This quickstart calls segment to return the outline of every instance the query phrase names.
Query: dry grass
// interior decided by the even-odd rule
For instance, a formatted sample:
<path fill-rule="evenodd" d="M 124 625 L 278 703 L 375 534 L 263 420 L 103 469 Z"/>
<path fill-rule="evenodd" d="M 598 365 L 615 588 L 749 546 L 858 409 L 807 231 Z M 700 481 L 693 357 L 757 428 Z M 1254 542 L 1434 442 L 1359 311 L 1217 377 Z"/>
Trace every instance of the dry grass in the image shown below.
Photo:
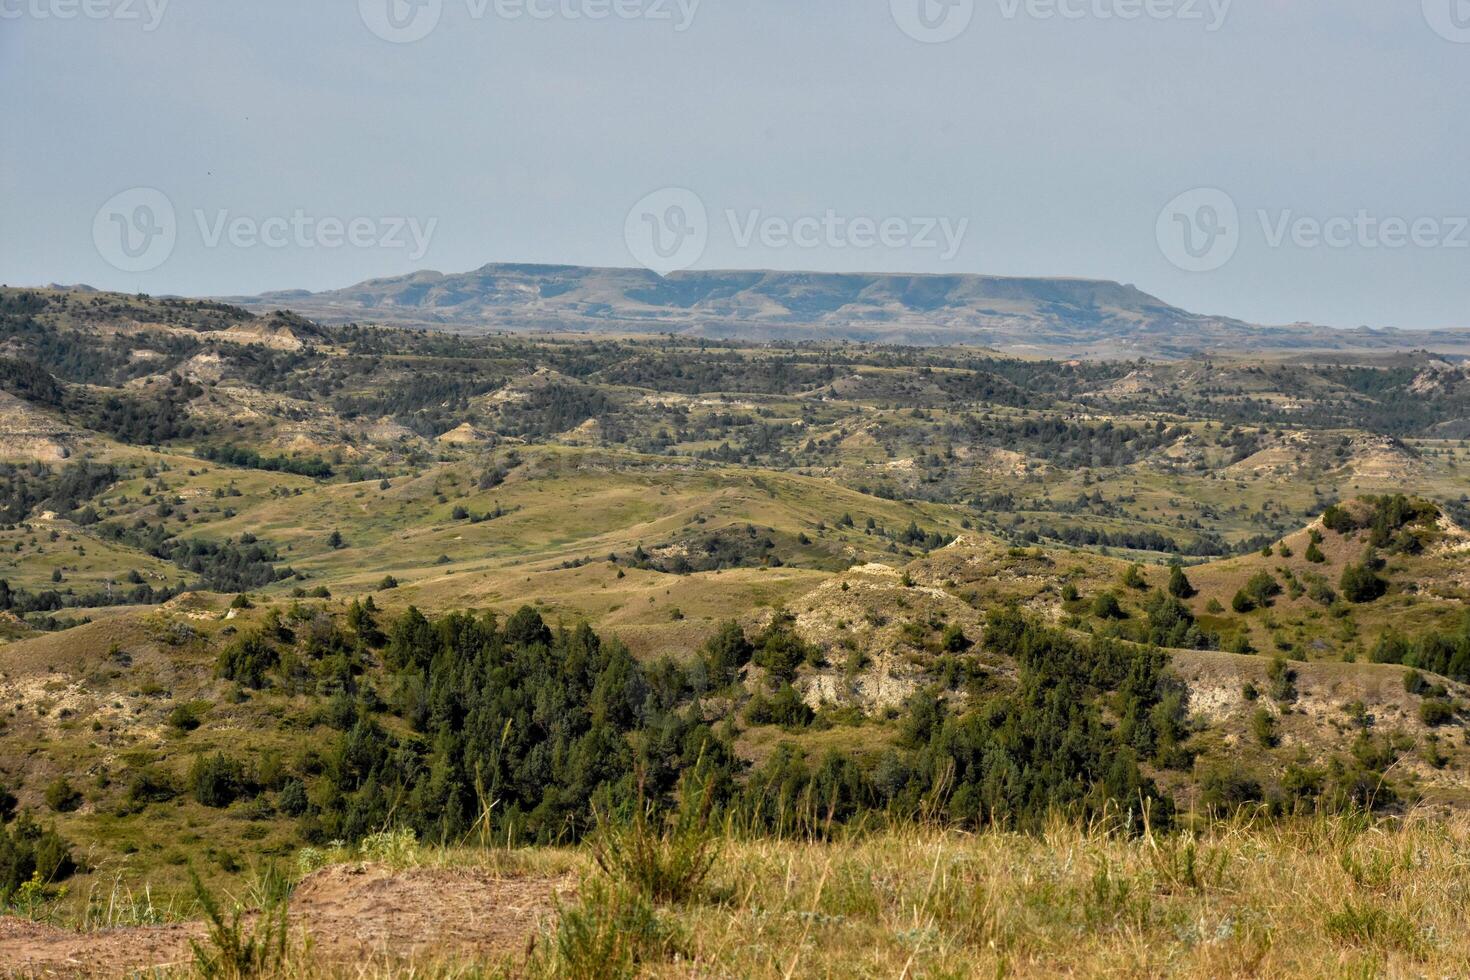
<path fill-rule="evenodd" d="M 1470 975 L 1470 819 L 1439 820 L 1417 815 L 1402 822 L 1378 823 L 1344 817 L 1259 824 L 1245 819 L 1219 823 L 1200 834 L 1128 838 L 1057 822 L 1039 836 L 912 830 L 837 842 L 731 841 L 724 847 L 705 888 L 686 902 L 647 911 L 617 881 L 607 883 L 587 852 L 551 851 L 556 869 L 578 868 L 587 878 L 582 904 L 563 911 L 564 920 L 635 923 L 651 936 L 644 955 L 618 968 L 568 960 L 566 936 L 553 931 L 539 940 L 529 961 L 492 964 L 359 964 L 353 976 L 501 976 L 978 977 L 1442 977 Z M 408 863 L 484 862 L 484 852 L 423 850 L 398 857 Z M 326 976 L 321 966 L 296 956 L 289 975 Z M 543 861 L 502 854 L 500 858 L 529 872 Z"/>
<path fill-rule="evenodd" d="M 758 842 L 730 847 L 715 871 L 713 900 L 673 911 L 696 968 L 670 963 L 655 972 L 672 976 L 694 973 L 759 977 L 818 976 L 1225 976 L 1464 975 L 1470 971 L 1470 821 L 1411 820 L 1403 827 L 1326 819 L 1278 825 L 1221 824 L 1201 836 L 1127 839 L 1057 824 L 1042 835 L 907 833 L 837 844 Z"/>

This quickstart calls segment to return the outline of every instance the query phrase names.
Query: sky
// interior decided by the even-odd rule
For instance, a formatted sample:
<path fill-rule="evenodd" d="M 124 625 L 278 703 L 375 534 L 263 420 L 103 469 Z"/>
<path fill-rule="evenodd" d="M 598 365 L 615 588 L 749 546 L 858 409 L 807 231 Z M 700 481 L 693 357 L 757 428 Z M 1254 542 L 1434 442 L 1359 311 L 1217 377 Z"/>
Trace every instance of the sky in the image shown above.
<path fill-rule="evenodd" d="M 287 288 L 325 289 L 425 268 L 454 273 L 498 261 L 628 266 L 1063 276 L 1121 280 L 1191 310 L 1263 322 L 1423 328 L 1470 325 L 1470 0 L 249 0 L 0 0 L 0 282 L 18 286 L 59 282 L 157 294 L 242 295 Z"/>

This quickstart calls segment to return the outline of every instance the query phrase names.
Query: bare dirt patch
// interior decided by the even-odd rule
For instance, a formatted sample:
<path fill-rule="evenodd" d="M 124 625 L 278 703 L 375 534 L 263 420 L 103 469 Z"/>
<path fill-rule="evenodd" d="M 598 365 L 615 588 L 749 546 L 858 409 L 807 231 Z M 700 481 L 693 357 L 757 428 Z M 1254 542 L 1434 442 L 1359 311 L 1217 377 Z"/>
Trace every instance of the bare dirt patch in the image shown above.
<path fill-rule="evenodd" d="M 346 965 L 388 961 L 449 962 L 496 959 L 521 953 L 554 915 L 558 902 L 568 900 L 575 885 L 572 877 L 501 877 L 483 870 L 423 868 L 395 871 L 376 866 L 348 865 L 324 869 L 307 877 L 297 888 L 290 903 L 290 937 L 298 950 L 308 936 L 313 961 Z M 113 976 L 186 965 L 192 961 L 191 940 L 205 937 L 205 925 L 196 922 L 80 933 L 22 919 L 0 917 L 0 976 Z"/>

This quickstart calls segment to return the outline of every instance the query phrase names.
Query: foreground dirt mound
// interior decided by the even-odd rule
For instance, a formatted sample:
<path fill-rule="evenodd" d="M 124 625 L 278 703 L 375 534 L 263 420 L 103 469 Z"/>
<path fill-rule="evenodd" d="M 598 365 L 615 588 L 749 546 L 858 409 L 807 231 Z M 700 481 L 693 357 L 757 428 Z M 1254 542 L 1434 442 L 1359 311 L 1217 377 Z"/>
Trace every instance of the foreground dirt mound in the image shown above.
<path fill-rule="evenodd" d="M 344 964 L 406 960 L 445 962 L 495 958 L 521 952 L 554 913 L 558 900 L 569 896 L 574 884 L 571 878 L 501 877 L 478 870 L 415 869 L 396 873 L 379 867 L 339 866 L 316 872 L 301 883 L 291 900 L 290 919 L 292 945 L 299 950 L 308 936 L 313 960 Z M 0 976 L 115 976 L 190 964 L 193 958 L 189 940 L 206 936 L 202 922 L 120 929 L 83 934 L 21 919 L 0 917 Z"/>

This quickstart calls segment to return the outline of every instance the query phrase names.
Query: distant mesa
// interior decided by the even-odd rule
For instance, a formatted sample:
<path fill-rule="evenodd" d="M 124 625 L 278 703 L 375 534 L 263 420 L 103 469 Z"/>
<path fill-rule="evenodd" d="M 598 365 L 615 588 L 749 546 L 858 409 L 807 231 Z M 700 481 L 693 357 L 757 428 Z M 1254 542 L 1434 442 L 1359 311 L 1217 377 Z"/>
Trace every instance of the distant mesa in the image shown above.
<path fill-rule="evenodd" d="M 227 299 L 258 313 L 286 309 L 327 323 L 366 322 L 477 333 L 504 331 L 581 332 L 599 334 L 673 333 L 687 336 L 758 341 L 850 341 L 922 346 L 969 345 L 1019 353 L 1082 358 L 1183 358 L 1208 352 L 1263 351 L 1399 351 L 1424 348 L 1451 355 L 1470 355 L 1470 331 L 1339 330 L 1307 324 L 1266 326 L 1185 311 L 1126 283 L 1070 278 L 1014 278 L 974 275 L 850 274 L 776 271 L 686 271 L 663 277 L 642 269 L 491 263 L 474 271 L 456 274 L 423 271 L 318 293 L 297 289 Z"/>

